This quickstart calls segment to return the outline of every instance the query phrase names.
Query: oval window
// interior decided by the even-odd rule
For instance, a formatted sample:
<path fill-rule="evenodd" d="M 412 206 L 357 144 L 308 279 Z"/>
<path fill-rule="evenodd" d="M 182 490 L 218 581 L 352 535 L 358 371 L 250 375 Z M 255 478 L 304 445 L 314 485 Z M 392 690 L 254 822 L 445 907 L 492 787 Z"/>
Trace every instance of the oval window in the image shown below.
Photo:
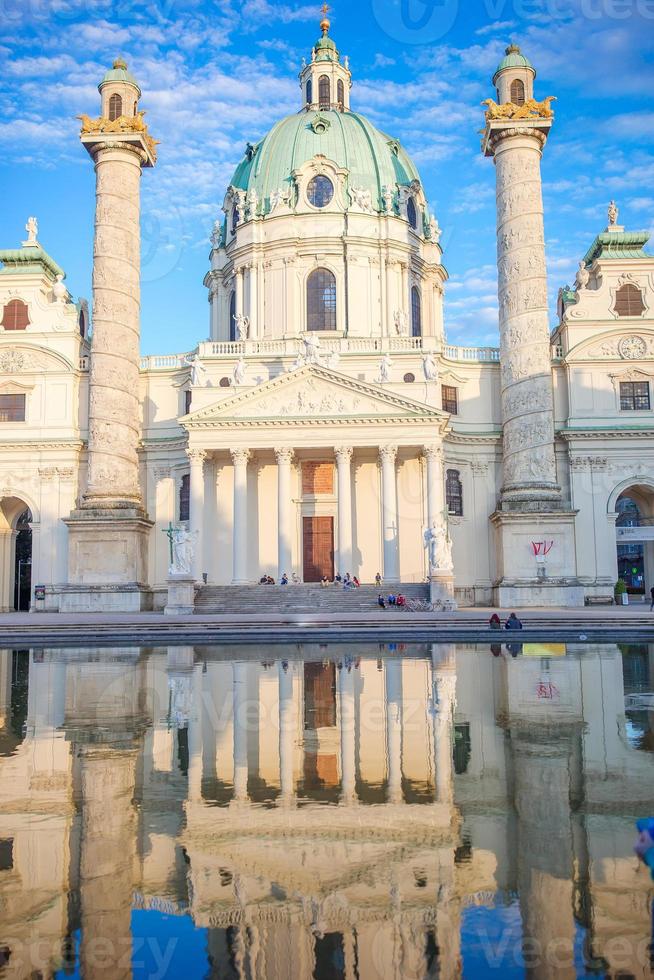
<path fill-rule="evenodd" d="M 309 182 L 307 193 L 309 202 L 316 208 L 324 208 L 332 201 L 334 194 L 334 186 L 329 178 L 323 175 L 318 175 Z"/>

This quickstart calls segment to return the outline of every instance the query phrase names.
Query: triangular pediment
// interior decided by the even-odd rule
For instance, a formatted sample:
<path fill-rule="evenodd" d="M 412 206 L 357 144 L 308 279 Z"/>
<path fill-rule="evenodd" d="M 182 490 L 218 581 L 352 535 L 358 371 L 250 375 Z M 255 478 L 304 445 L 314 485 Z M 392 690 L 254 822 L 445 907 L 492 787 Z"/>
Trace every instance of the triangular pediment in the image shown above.
<path fill-rule="evenodd" d="M 386 387 L 354 379 L 331 369 L 308 365 L 297 370 L 280 376 L 253 389 L 241 390 L 214 404 L 190 414 L 180 421 L 186 428 L 201 427 L 213 424 L 265 422 L 272 420 L 309 424 L 313 421 L 331 420 L 336 421 L 389 420 L 444 423 L 449 418 L 445 413 L 390 391 Z"/>

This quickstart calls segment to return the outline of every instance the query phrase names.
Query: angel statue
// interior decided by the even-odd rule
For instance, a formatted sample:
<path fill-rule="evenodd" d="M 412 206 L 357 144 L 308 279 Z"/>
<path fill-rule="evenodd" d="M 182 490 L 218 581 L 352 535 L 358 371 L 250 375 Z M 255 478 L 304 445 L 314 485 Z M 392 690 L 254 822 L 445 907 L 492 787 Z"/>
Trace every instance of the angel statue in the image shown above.
<path fill-rule="evenodd" d="M 608 214 L 609 226 L 613 226 L 617 224 L 619 214 L 618 209 L 614 200 L 611 200 L 608 209 Z"/>
<path fill-rule="evenodd" d="M 239 341 L 244 341 L 248 339 L 249 326 L 250 324 L 249 317 L 241 313 L 237 313 L 234 317 L 236 324 L 236 328 Z"/>
<path fill-rule="evenodd" d="M 380 362 L 379 371 L 377 381 L 382 384 L 390 382 L 390 374 L 393 363 L 389 353 L 385 353 Z"/>
<path fill-rule="evenodd" d="M 394 311 L 394 322 L 397 335 L 402 336 L 407 333 L 408 319 L 406 312 L 402 309 Z"/>
<path fill-rule="evenodd" d="M 197 530 L 192 532 L 182 525 L 178 525 L 172 531 L 172 559 L 169 571 L 169 575 L 188 575 L 192 574 L 192 568 L 195 549 L 195 540 L 198 534 Z"/>
<path fill-rule="evenodd" d="M 241 357 L 237 362 L 233 370 L 232 385 L 237 387 L 242 385 L 245 379 L 246 367 L 245 360 Z"/>
<path fill-rule="evenodd" d="M 427 351 L 423 357 L 423 370 L 426 381 L 435 381 L 438 377 L 438 369 L 434 354 L 432 351 Z"/>
<path fill-rule="evenodd" d="M 23 244 L 37 245 L 38 224 L 36 217 L 29 216 L 25 228 L 28 234 L 27 242 Z"/>
<path fill-rule="evenodd" d="M 202 387 L 206 385 L 207 372 L 197 353 L 191 357 L 187 357 L 186 361 L 191 367 L 191 387 Z"/>
<path fill-rule="evenodd" d="M 424 542 L 424 546 L 428 551 L 430 569 L 452 570 L 452 545 L 448 528 L 433 521 L 431 527 L 425 530 L 423 536 Z"/>

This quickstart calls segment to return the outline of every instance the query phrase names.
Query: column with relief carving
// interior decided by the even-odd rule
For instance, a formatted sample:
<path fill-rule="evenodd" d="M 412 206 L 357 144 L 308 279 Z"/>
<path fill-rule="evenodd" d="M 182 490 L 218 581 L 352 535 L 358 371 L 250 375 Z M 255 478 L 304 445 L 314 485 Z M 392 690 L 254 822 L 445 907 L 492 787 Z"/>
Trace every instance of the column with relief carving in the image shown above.
<path fill-rule="evenodd" d="M 231 450 L 234 472 L 233 511 L 233 576 L 232 585 L 243 584 L 248 582 L 247 573 L 247 467 L 251 455 L 249 450 L 243 449 Z"/>
<path fill-rule="evenodd" d="M 352 447 L 341 446 L 335 448 L 335 453 L 337 468 L 338 516 L 338 553 L 337 570 L 344 576 L 347 572 L 354 573 L 353 562 L 352 517 L 352 497 L 351 464 L 353 452 Z"/>
<path fill-rule="evenodd" d="M 189 496 L 190 512 L 189 529 L 192 535 L 193 551 L 193 576 L 196 581 L 201 580 L 203 569 L 204 504 L 204 465 L 207 455 L 203 450 L 195 449 L 188 449 L 187 453 L 190 463 L 190 477 Z"/>
<path fill-rule="evenodd" d="M 292 569 L 292 554 L 291 469 L 294 456 L 294 450 L 286 448 L 279 448 L 274 450 L 278 468 L 278 576 L 280 580 L 284 573 L 290 576 Z"/>
<path fill-rule="evenodd" d="M 124 61 L 118 59 L 99 85 L 102 115 L 96 119 L 83 115 L 80 140 L 94 162 L 96 178 L 93 265 L 93 331 L 89 376 L 87 481 L 80 505 L 66 521 L 69 532 L 68 582 L 76 586 L 74 590 L 61 589 L 60 609 L 134 611 L 145 607 L 151 598 L 146 584 L 148 536 L 153 524 L 146 516 L 139 473 L 139 453 L 142 430 L 140 379 L 140 186 L 142 170 L 155 166 L 157 149 L 137 108 L 141 92 Z M 120 127 L 111 126 L 118 106 Z"/>
<path fill-rule="evenodd" d="M 382 446 L 379 450 L 379 460 L 381 472 L 381 503 L 383 554 L 383 575 L 386 582 L 391 583 L 399 581 L 399 545 L 396 476 L 397 446 Z"/>
<path fill-rule="evenodd" d="M 554 412 L 541 174 L 541 158 L 553 121 L 552 98 L 537 102 L 533 97 L 534 68 L 515 45 L 510 45 L 492 80 L 502 105 L 489 104 L 482 144 L 483 153 L 494 160 L 496 177 L 497 245 L 502 420 L 503 424 L 503 475 L 500 502 L 492 519 L 497 529 L 497 574 L 494 601 L 501 605 L 583 605 L 583 592 L 576 577 L 574 553 L 574 512 L 564 507 L 557 475 L 554 445 Z M 550 574 L 540 578 L 530 542 L 551 541 Z"/>

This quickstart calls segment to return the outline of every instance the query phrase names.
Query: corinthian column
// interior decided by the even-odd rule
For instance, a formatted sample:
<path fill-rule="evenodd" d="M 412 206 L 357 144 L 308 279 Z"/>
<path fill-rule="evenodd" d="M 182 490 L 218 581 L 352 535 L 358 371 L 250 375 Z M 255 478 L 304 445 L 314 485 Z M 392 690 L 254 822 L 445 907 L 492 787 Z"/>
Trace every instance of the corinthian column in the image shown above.
<path fill-rule="evenodd" d="M 352 558 L 353 543 L 352 538 L 352 498 L 351 475 L 351 463 L 353 452 L 353 448 L 340 446 L 335 449 L 337 468 L 338 502 L 338 556 L 337 569 L 343 575 L 349 572 L 353 573 Z"/>
<path fill-rule="evenodd" d="M 96 165 L 96 198 L 93 270 L 93 329 L 89 381 L 88 464 L 87 486 L 79 509 L 66 521 L 69 529 L 69 582 L 91 587 L 82 605 L 76 598 L 74 608 L 126 610 L 141 609 L 147 578 L 147 535 L 152 525 L 146 518 L 139 477 L 138 450 L 141 436 L 140 381 L 140 181 L 142 168 L 155 165 L 155 145 L 137 111 L 140 89 L 120 59 L 101 82 L 102 114 L 97 120 L 82 115 L 81 140 Z M 121 125 L 116 133 L 109 128 L 117 107 Z M 69 598 L 64 591 L 59 608 L 65 612 Z M 109 592 L 98 591 L 97 586 L 110 586 Z"/>
<path fill-rule="evenodd" d="M 383 553 L 384 566 L 383 573 L 385 581 L 390 583 L 399 581 L 399 550 L 396 475 L 395 468 L 397 453 L 397 446 L 384 446 L 379 449 L 380 465 L 381 469 Z"/>
<path fill-rule="evenodd" d="M 188 449 L 187 453 L 190 463 L 190 480 L 189 491 L 190 515 L 189 528 L 193 536 L 193 575 L 196 580 L 201 579 L 203 562 L 204 507 L 204 463 L 206 459 L 206 452 L 195 449 Z"/>
<path fill-rule="evenodd" d="M 284 573 L 290 574 L 292 569 L 292 526 L 291 503 L 291 469 L 294 453 L 293 449 L 279 448 L 274 450 L 278 468 L 278 576 L 280 580 Z"/>
<path fill-rule="evenodd" d="M 533 120 L 490 122 L 485 143 L 486 154 L 493 157 L 496 171 L 497 247 L 504 469 L 502 496 L 504 506 L 509 509 L 544 500 L 549 507 L 559 499 L 554 452 L 553 400 L 540 162 L 552 119 L 541 118 Z"/>
<path fill-rule="evenodd" d="M 232 450 L 231 454 L 234 467 L 233 535 L 233 584 L 243 584 L 247 582 L 247 466 L 250 456 L 249 450 Z"/>

